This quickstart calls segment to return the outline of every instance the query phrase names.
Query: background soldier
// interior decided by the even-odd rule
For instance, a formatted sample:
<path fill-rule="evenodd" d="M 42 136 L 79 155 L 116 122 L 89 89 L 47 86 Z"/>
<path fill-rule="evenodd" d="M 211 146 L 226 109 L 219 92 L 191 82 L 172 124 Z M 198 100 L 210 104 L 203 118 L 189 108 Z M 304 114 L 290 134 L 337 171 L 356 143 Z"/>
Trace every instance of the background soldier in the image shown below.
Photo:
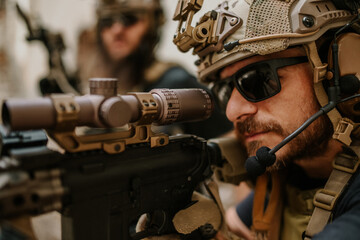
<path fill-rule="evenodd" d="M 95 77 L 110 77 L 119 79 L 119 93 L 124 93 L 134 90 L 143 90 L 156 81 L 169 69 L 170 65 L 165 63 L 158 62 L 155 58 L 155 48 L 160 39 L 161 27 L 164 22 L 164 16 L 159 0 L 146 1 L 142 0 L 128 1 L 103 0 L 98 3 L 96 11 L 98 20 L 95 29 L 84 31 L 79 37 L 78 74 L 82 83 L 82 92 L 88 92 L 88 79 Z"/>

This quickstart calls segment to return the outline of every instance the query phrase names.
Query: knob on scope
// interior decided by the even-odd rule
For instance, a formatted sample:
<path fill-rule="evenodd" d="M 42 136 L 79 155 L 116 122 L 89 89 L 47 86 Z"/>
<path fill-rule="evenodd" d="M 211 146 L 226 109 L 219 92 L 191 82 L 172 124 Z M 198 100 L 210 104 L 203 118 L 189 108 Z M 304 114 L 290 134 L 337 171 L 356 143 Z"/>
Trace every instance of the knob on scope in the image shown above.
<path fill-rule="evenodd" d="M 118 80 L 115 78 L 90 78 L 92 79 L 89 79 L 90 95 L 101 95 L 107 98 L 114 96 L 117 96 L 117 90 Z"/>

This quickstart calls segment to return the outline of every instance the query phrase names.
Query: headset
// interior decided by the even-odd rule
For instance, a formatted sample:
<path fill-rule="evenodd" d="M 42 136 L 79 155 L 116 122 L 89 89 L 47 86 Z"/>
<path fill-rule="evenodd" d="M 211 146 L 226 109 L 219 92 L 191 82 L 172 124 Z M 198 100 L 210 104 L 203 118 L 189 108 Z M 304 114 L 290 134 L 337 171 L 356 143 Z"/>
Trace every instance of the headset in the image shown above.
<path fill-rule="evenodd" d="M 360 1 L 358 0 L 332 0 L 333 3 L 338 9 L 351 11 L 352 12 L 356 12 L 360 7 Z"/>
<path fill-rule="evenodd" d="M 333 0 L 334 5 L 339 9 L 346 10 L 357 13 L 357 17 L 352 21 L 336 31 L 329 49 L 328 60 L 329 65 L 328 70 L 333 77 L 329 79 L 327 91 L 329 102 L 316 113 L 307 120 L 297 129 L 272 149 L 264 146 L 257 150 L 256 156 L 251 156 L 246 160 L 245 167 L 249 175 L 255 177 L 264 173 L 266 168 L 274 164 L 276 160 L 276 152 L 298 135 L 320 116 L 329 112 L 336 107 L 337 107 L 341 114 L 355 121 L 360 121 L 360 96 L 359 92 L 360 88 L 360 34 L 349 32 L 343 33 L 356 23 L 360 23 L 360 16 L 359 12 L 360 4 L 360 0 Z"/>

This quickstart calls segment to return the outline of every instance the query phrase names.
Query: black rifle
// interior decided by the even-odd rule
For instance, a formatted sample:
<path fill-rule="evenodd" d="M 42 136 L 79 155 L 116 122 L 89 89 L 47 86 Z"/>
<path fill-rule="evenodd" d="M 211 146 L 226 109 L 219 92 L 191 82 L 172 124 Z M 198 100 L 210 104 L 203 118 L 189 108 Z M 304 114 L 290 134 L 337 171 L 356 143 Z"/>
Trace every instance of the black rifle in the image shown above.
<path fill-rule="evenodd" d="M 60 103 L 54 98 L 49 106 L 46 98 L 35 101 L 23 100 L 7 100 L 3 106 L 3 120 L 6 126 L 15 129 L 36 128 L 36 124 L 46 125 L 47 133 L 66 150 L 64 154 L 48 149 L 46 132 L 40 130 L 7 132 L 4 127 L 1 133 L 1 157 L 0 166 L 2 177 L 7 180 L 2 183 L 0 194 L 0 214 L 1 218 L 23 214 L 39 214 L 55 210 L 60 211 L 62 215 L 62 238 L 68 240 L 97 239 L 140 239 L 152 235 L 161 235 L 175 232 L 172 222 L 173 217 L 180 210 L 192 205 L 191 197 L 197 185 L 212 175 L 211 165 L 221 165 L 222 159 L 221 152 L 217 145 L 208 143 L 202 138 L 190 135 L 167 136 L 149 131 L 149 123 L 163 121 L 165 117 L 170 121 L 177 120 L 167 114 L 151 112 L 148 108 L 152 109 L 173 106 L 167 92 L 176 96 L 186 109 L 181 109 L 178 117 L 189 120 L 209 115 L 209 111 L 200 111 L 209 101 L 206 91 L 195 89 L 189 90 L 155 90 L 147 94 L 136 94 L 98 99 L 100 95 L 92 95 L 72 98 L 71 104 L 80 104 L 74 109 L 78 114 L 76 122 L 81 122 L 84 107 L 89 101 L 98 109 L 114 109 L 108 105 L 117 106 L 116 100 L 138 106 L 130 109 L 141 109 L 136 118 L 131 117 L 129 130 L 88 135 L 84 137 L 71 135 L 68 126 L 76 127 L 67 121 L 65 126 L 60 124 L 63 119 L 58 111 L 56 127 L 49 127 L 54 124 L 44 119 L 58 105 L 69 103 L 69 99 Z M 147 229 L 135 234 L 134 227 L 141 214 L 148 214 Z M 100 125 L 112 123 L 104 114 Z M 184 102 L 190 99 L 196 100 L 190 105 Z M 86 121 L 95 123 L 98 119 Z M 118 137 L 125 132 L 125 137 Z M 127 109 L 128 105 L 120 107 Z M 122 125 L 121 121 L 116 124 Z"/>

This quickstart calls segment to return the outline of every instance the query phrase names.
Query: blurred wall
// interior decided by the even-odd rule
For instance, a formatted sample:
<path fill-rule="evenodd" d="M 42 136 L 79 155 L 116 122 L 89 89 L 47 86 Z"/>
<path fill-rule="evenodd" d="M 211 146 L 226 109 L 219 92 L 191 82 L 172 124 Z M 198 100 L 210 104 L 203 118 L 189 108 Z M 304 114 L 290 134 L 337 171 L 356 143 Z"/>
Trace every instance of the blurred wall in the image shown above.
<path fill-rule="evenodd" d="M 74 71 L 76 66 L 77 38 L 80 30 L 92 26 L 95 21 L 95 12 L 96 0 L 18 0 L 19 5 L 27 12 L 28 12 L 44 26 L 52 31 L 62 32 L 67 49 L 63 57 L 67 70 Z M 11 31 L 9 29 L 7 34 L 12 36 L 11 44 L 12 53 L 14 60 L 12 67 L 12 71 L 16 73 L 16 77 L 11 82 L 19 86 L 12 95 L 16 95 L 30 98 L 39 96 L 38 84 L 38 80 L 47 74 L 47 52 L 42 44 L 34 41 L 30 43 L 25 40 L 27 33 L 25 25 L 16 14 L 15 9 L 15 0 L 7 0 L 7 11 L 12 16 L 9 20 Z M 186 69 L 196 75 L 196 69 L 194 65 L 196 57 L 191 54 L 191 51 L 187 53 L 180 53 L 172 42 L 173 37 L 178 23 L 172 21 L 172 16 L 176 6 L 177 0 L 162 0 L 166 16 L 167 21 L 164 27 L 162 39 L 159 45 L 157 54 L 160 59 L 172 61 L 181 63 Z M 216 7 L 220 0 L 204 0 L 204 6 L 199 15 Z M 193 25 L 194 25 L 200 15 L 194 18 Z"/>

